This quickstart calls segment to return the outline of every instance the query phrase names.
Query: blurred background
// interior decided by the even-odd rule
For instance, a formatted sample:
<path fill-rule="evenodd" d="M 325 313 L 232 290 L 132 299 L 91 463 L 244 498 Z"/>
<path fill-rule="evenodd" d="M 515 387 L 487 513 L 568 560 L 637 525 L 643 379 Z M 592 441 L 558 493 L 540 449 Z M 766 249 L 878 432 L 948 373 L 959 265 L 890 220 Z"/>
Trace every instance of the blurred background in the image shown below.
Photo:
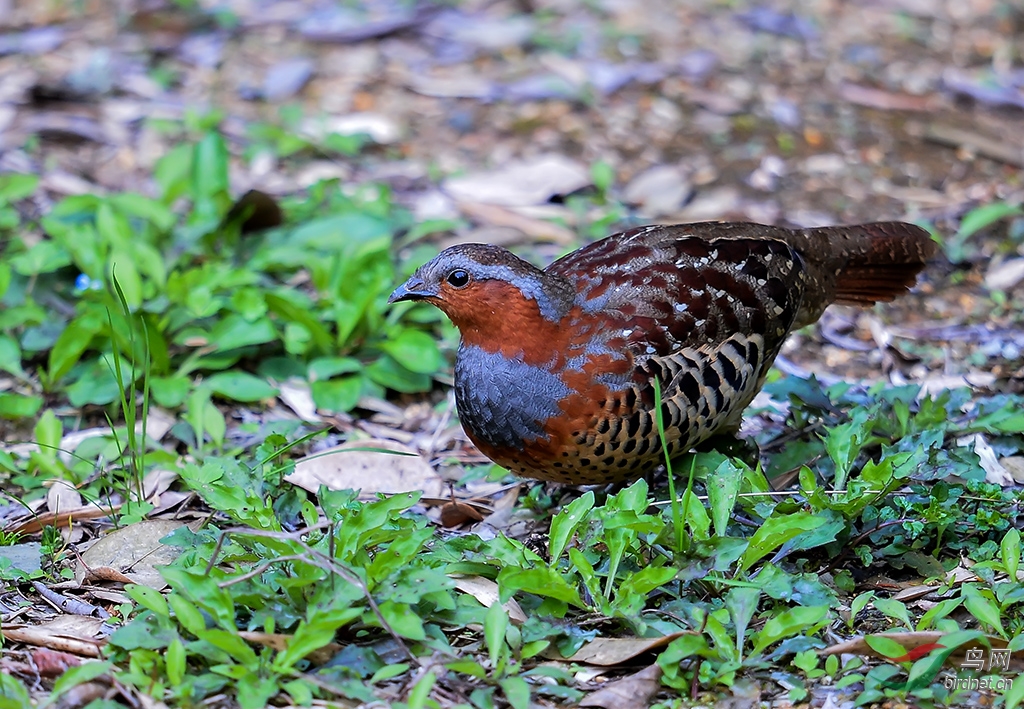
<path fill-rule="evenodd" d="M 83 322 L 83 296 L 102 285 L 117 253 L 130 307 L 145 303 L 163 340 L 157 374 L 177 383 L 157 388 L 158 404 L 178 407 L 191 387 L 182 376 L 243 366 L 275 382 L 294 376 L 313 382 L 313 401 L 322 411 L 349 412 L 361 396 L 424 392 L 447 377 L 440 353 L 456 342 L 439 313 L 415 310 L 389 315 L 382 301 L 403 275 L 449 243 L 472 240 L 503 244 L 542 263 L 586 241 L 635 223 L 733 219 L 802 226 L 901 218 L 933 228 L 949 260 L 929 269 L 918 295 L 874 313 L 833 308 L 817 333 L 795 335 L 780 364 L 787 372 L 849 378 L 878 377 L 880 366 L 893 379 L 1020 389 L 1024 221 L 1020 217 L 1024 155 L 1024 70 L 1020 55 L 1024 7 L 1000 0 L 874 0 L 863 2 L 643 2 L 639 0 L 473 0 L 442 2 L 290 0 L 169 0 L 45 2 L 0 0 L 0 173 L 32 176 L 0 201 L 17 287 L 6 296 L 7 306 L 23 306 L 26 289 L 47 287 L 42 302 L 58 321 L 8 317 L 5 326 L 20 327 L 19 351 L 47 361 L 52 382 L 95 382 L 85 367 L 109 347 L 97 325 L 64 362 L 48 353 L 69 322 Z M 117 390 L 97 364 L 105 392 L 78 392 L 74 405 L 111 403 Z M 316 370 L 316 357 L 341 353 L 356 359 Z M 281 287 L 288 298 L 267 298 L 251 287 Z M 423 326 L 445 332 L 441 351 Z M 256 241 L 241 238 L 271 228 Z"/>

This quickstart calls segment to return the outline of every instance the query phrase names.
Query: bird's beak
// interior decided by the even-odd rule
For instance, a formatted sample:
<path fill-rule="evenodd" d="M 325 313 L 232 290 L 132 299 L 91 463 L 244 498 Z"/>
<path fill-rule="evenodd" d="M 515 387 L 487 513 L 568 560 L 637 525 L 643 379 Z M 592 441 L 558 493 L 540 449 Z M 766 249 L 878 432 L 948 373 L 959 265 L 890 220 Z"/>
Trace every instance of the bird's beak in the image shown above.
<path fill-rule="evenodd" d="M 391 304 L 402 301 L 418 300 L 431 297 L 436 297 L 438 293 L 431 291 L 420 278 L 413 276 L 400 286 L 393 291 L 387 302 Z"/>

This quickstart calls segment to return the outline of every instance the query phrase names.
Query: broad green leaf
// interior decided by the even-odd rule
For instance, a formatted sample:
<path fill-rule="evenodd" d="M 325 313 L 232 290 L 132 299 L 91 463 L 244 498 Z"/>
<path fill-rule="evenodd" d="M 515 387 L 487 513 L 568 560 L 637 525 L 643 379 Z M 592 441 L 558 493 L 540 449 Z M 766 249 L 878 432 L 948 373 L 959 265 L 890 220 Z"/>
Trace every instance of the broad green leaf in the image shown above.
<path fill-rule="evenodd" d="M 1020 673 L 1014 678 L 1012 684 L 1005 692 L 1003 709 L 1015 709 L 1020 706 L 1024 700 L 1024 673 Z"/>
<path fill-rule="evenodd" d="M 264 380 L 246 372 L 232 370 L 211 375 L 204 380 L 205 384 L 215 393 L 225 398 L 243 402 L 254 402 L 275 397 L 278 393 L 277 389 Z"/>
<path fill-rule="evenodd" d="M 536 568 L 524 569 L 506 567 L 499 573 L 497 581 L 503 593 L 521 590 L 547 598 L 551 598 L 573 604 L 578 607 L 584 607 L 576 589 L 572 587 L 558 571 L 549 567 L 541 566 Z"/>
<path fill-rule="evenodd" d="M 318 409 L 331 412 L 347 412 L 356 406 L 363 390 L 363 378 L 359 376 L 348 376 L 326 381 L 314 381 L 310 386 L 312 398 Z"/>
<path fill-rule="evenodd" d="M 400 364 L 410 371 L 423 374 L 432 374 L 440 368 L 442 363 L 441 354 L 434 337 L 423 331 L 410 329 L 404 329 L 393 339 L 384 342 L 380 347 L 389 354 Z"/>
<path fill-rule="evenodd" d="M 873 601 L 874 607 L 885 616 L 899 621 L 909 630 L 914 629 L 908 612 L 906 606 L 902 603 L 893 599 L 880 598 L 876 597 Z"/>
<path fill-rule="evenodd" d="M 743 587 L 734 587 L 727 592 L 725 599 L 725 605 L 728 610 L 735 629 L 735 637 L 737 654 L 742 657 L 744 639 L 751 619 L 756 611 L 761 594 L 761 590 L 757 588 Z"/>
<path fill-rule="evenodd" d="M 226 316 L 215 325 L 211 330 L 208 337 L 209 342 L 221 351 L 227 351 L 249 346 L 263 344 L 277 340 L 278 336 L 277 332 L 269 318 L 264 317 L 253 321 L 249 321 L 239 315 L 233 313 Z"/>
<path fill-rule="evenodd" d="M 30 396 L 7 392 L 2 392 L 0 395 L 0 418 L 11 419 L 21 419 L 33 417 L 43 405 L 43 401 L 42 397 Z"/>
<path fill-rule="evenodd" d="M 125 593 L 137 603 L 141 606 L 151 611 L 162 618 L 170 618 L 170 610 L 167 601 L 161 592 L 146 586 L 130 584 L 125 587 Z"/>
<path fill-rule="evenodd" d="M 968 238 L 977 232 L 1007 217 L 1020 215 L 1024 213 L 1018 205 L 1014 205 L 1004 202 L 995 202 L 972 209 L 967 213 L 961 221 L 956 237 L 961 240 Z"/>
<path fill-rule="evenodd" d="M 36 175 L 10 172 L 11 173 L 0 174 L 0 204 L 8 204 L 26 198 L 34 193 L 38 185 L 40 177 Z"/>
<path fill-rule="evenodd" d="M 562 508 L 552 520 L 548 537 L 549 543 L 549 559 L 552 566 L 557 564 L 568 542 L 581 524 L 586 518 L 587 514 L 594 506 L 595 498 L 593 491 L 589 491 Z"/>
<path fill-rule="evenodd" d="M 19 376 L 24 376 L 25 373 L 21 365 L 21 348 L 17 340 L 6 334 L 0 334 L 0 371 L 4 371 Z"/>
<path fill-rule="evenodd" d="M 724 460 L 712 474 L 707 477 L 706 484 L 711 510 L 711 515 L 716 535 L 724 536 L 738 496 L 740 483 L 743 478 L 744 471 L 738 467 L 730 460 Z"/>
<path fill-rule="evenodd" d="M 998 605 L 974 584 L 965 584 L 962 588 L 962 593 L 964 600 L 964 607 L 976 618 L 983 623 L 988 625 L 997 631 L 1001 637 L 1007 638 L 1007 634 L 1003 626 Z"/>
<path fill-rule="evenodd" d="M 412 608 L 408 604 L 386 601 L 380 604 L 379 609 L 382 616 L 395 633 L 405 638 L 416 641 L 424 640 L 426 636 L 422 621 Z"/>
<path fill-rule="evenodd" d="M 150 381 L 150 390 L 155 401 L 161 406 L 168 408 L 177 408 L 183 404 L 191 386 L 191 380 L 187 377 L 179 376 L 171 377 L 153 377 Z"/>
<path fill-rule="evenodd" d="M 886 658 L 895 659 L 904 657 L 907 653 L 907 649 L 895 639 L 881 635 L 866 635 L 865 640 L 866 644 L 873 650 Z"/>
<path fill-rule="evenodd" d="M 63 435 L 63 426 L 52 409 L 47 409 L 38 420 L 35 427 L 36 442 L 40 445 L 40 453 L 46 458 L 52 459 L 56 457 Z"/>
<path fill-rule="evenodd" d="M 48 358 L 48 370 L 50 381 L 57 382 L 63 378 L 78 362 L 94 337 L 104 331 L 106 324 L 98 312 L 93 310 L 89 310 L 76 317 L 65 327 L 50 350 Z"/>
<path fill-rule="evenodd" d="M 508 614 L 499 601 L 495 600 L 486 612 L 484 623 L 484 635 L 491 666 L 497 670 L 504 658 L 505 638 L 509 622 Z"/>
<path fill-rule="evenodd" d="M 755 634 L 755 644 L 751 655 L 758 655 L 770 645 L 785 638 L 802 633 L 808 635 L 817 630 L 820 624 L 827 620 L 828 606 L 812 606 L 810 607 L 795 607 L 773 616 L 767 621 L 760 631 Z"/>
<path fill-rule="evenodd" d="M 513 709 L 530 709 L 531 705 L 531 694 L 530 685 L 521 677 L 511 676 L 498 681 L 501 687 L 506 699 Z"/>
<path fill-rule="evenodd" d="M 70 254 L 60 245 L 53 240 L 44 240 L 38 242 L 27 251 L 10 258 L 9 263 L 16 273 L 25 276 L 32 276 L 52 272 L 71 264 Z"/>
<path fill-rule="evenodd" d="M 1000 545 L 1000 553 L 1004 568 L 1010 579 L 1016 579 L 1021 557 L 1021 538 L 1019 530 L 1015 528 L 1011 528 L 1004 536 Z"/>
<path fill-rule="evenodd" d="M 798 512 L 793 514 L 783 515 L 772 515 L 760 526 L 752 536 L 749 544 L 740 561 L 740 570 L 747 570 L 756 562 L 788 541 L 805 532 L 815 529 L 825 523 L 824 519 L 807 512 Z"/>
<path fill-rule="evenodd" d="M 417 393 L 427 391 L 432 387 L 432 380 L 430 376 L 425 374 L 412 372 L 399 364 L 388 355 L 381 357 L 366 367 L 365 372 L 373 382 L 401 393 Z"/>
<path fill-rule="evenodd" d="M 55 682 L 49 696 L 49 701 L 55 701 L 76 686 L 89 682 L 113 670 L 113 663 L 106 661 L 96 661 L 88 662 L 66 669 Z"/>

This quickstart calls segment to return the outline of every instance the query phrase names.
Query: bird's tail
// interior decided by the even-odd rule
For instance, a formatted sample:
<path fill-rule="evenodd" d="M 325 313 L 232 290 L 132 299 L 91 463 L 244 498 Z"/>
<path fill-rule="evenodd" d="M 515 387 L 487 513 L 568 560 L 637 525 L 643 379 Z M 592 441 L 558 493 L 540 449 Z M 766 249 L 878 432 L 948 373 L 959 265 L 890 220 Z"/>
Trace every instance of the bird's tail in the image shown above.
<path fill-rule="evenodd" d="M 937 245 L 926 230 L 911 224 L 900 222 L 880 222 L 860 225 L 803 230 L 807 239 L 816 240 L 825 235 L 835 258 L 833 262 L 837 270 L 834 302 L 843 304 L 866 305 L 881 301 L 890 301 L 904 293 L 915 284 L 917 275 L 935 253 Z"/>

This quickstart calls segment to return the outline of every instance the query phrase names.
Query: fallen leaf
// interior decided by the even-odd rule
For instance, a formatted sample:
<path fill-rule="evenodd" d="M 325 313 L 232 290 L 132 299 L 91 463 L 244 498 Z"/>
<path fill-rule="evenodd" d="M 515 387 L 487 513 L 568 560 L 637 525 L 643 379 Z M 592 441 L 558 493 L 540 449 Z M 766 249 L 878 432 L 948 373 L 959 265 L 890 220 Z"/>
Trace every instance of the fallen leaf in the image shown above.
<path fill-rule="evenodd" d="M 183 526 L 182 522 L 170 520 L 145 520 L 117 530 L 103 537 L 81 555 L 81 564 L 76 570 L 76 577 L 81 583 L 90 578 L 109 579 L 124 582 L 130 582 L 160 590 L 167 585 L 155 567 L 173 562 L 182 551 L 178 548 L 160 543 L 160 539 Z"/>
<path fill-rule="evenodd" d="M 55 514 L 64 511 L 76 509 L 82 507 L 82 498 L 79 492 L 68 482 L 60 479 L 49 481 L 50 486 L 47 492 L 46 498 L 48 511 Z"/>
<path fill-rule="evenodd" d="M 497 583 L 484 577 L 478 576 L 469 576 L 455 578 L 455 587 L 460 590 L 472 596 L 485 607 L 489 607 L 499 601 L 500 595 Z M 522 609 L 514 599 L 510 599 L 503 606 L 509 616 L 510 621 L 517 626 L 527 621 L 527 617 Z"/>
<path fill-rule="evenodd" d="M 1000 263 L 988 269 L 984 282 L 985 287 L 991 291 L 1005 291 L 1015 288 L 1024 278 L 1024 258 L 1015 258 Z"/>
<path fill-rule="evenodd" d="M 352 489 L 361 490 L 364 496 L 371 496 L 377 493 L 396 493 L 422 490 L 425 496 L 442 497 L 446 488 L 443 479 L 433 470 L 427 461 L 414 450 L 394 441 L 382 439 L 368 439 L 348 442 L 337 447 L 308 456 L 297 461 L 294 472 L 285 478 L 289 482 L 315 494 L 322 484 L 332 490 Z"/>
<path fill-rule="evenodd" d="M 278 385 L 278 398 L 305 422 L 321 423 L 322 419 L 316 414 L 316 406 L 313 400 L 309 383 L 296 379 L 283 382 Z"/>
<path fill-rule="evenodd" d="M 997 484 L 1004 487 L 1014 485 L 1014 480 L 1010 472 L 1005 469 L 997 458 L 994 450 L 982 434 L 977 433 L 972 435 L 959 438 L 956 442 L 958 446 L 965 447 L 973 445 L 973 449 L 979 458 L 979 463 L 986 474 L 985 481 L 991 484 Z"/>
<path fill-rule="evenodd" d="M 907 661 L 912 662 L 934 650 L 945 649 L 942 640 L 948 634 L 938 631 L 925 631 L 921 632 L 892 632 L 875 634 L 870 637 L 880 637 L 895 641 L 907 652 L 904 656 L 897 658 L 888 658 L 870 647 L 862 635 L 818 651 L 819 656 L 850 654 L 865 655 L 888 661 L 901 662 Z M 972 641 L 959 647 L 947 657 L 944 664 L 949 667 L 961 667 L 965 659 L 967 650 L 979 649 L 986 651 L 990 649 L 1006 649 L 1007 641 L 995 636 L 984 636 L 989 645 L 978 641 Z M 1011 668 L 1015 673 L 1024 670 L 1024 659 L 1010 657 Z"/>
<path fill-rule="evenodd" d="M 660 688 L 660 681 L 662 674 L 661 666 L 653 664 L 640 671 L 611 682 L 600 689 L 585 696 L 579 703 L 579 707 L 602 707 L 606 709 L 645 709 L 651 705 L 651 701 Z"/>
<path fill-rule="evenodd" d="M 586 645 L 573 655 L 568 661 L 604 666 L 612 666 L 619 665 L 642 654 L 662 647 L 686 633 L 682 631 L 655 638 L 620 638 L 598 637 Z"/>
<path fill-rule="evenodd" d="M 569 194 L 591 184 L 589 174 L 581 164 L 561 155 L 549 154 L 529 161 L 511 162 L 501 168 L 487 172 L 480 172 L 446 179 L 442 188 L 457 201 L 477 202 L 507 206 L 524 206 L 547 203 L 553 196 Z"/>

